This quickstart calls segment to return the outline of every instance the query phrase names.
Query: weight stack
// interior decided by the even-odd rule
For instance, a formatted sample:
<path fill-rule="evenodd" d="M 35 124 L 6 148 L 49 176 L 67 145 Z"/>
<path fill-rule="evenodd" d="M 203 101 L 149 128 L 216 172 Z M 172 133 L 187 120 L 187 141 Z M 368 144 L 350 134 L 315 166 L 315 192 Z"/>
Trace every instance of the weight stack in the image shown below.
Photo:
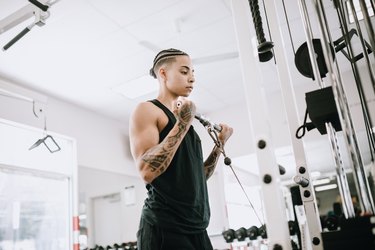
<path fill-rule="evenodd" d="M 321 89 L 306 93 L 305 98 L 307 106 L 307 110 L 311 121 L 315 126 L 319 130 L 320 134 L 327 134 L 325 123 L 330 122 L 337 132 L 342 130 L 341 125 L 338 114 L 334 97 L 332 87 L 327 87 Z"/>

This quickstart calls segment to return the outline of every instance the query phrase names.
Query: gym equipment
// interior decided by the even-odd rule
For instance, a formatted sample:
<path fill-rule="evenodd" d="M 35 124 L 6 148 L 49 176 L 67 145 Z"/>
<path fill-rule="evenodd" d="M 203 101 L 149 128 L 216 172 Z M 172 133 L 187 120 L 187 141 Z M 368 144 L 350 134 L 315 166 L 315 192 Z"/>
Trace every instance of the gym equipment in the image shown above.
<path fill-rule="evenodd" d="M 344 54 L 351 64 L 351 66 L 361 104 L 369 145 L 372 150 L 370 151 L 372 158 L 374 158 L 375 152 L 375 136 L 374 131 L 372 131 L 373 126 L 371 117 L 366 100 L 365 94 L 363 88 L 363 83 L 357 64 L 357 58 L 361 58 L 365 56 L 367 66 L 369 75 L 374 90 L 375 92 L 375 80 L 374 73 L 372 65 L 369 60 L 368 55 L 372 50 L 370 46 L 363 37 L 361 30 L 361 27 L 358 22 L 358 18 L 354 10 L 354 7 L 351 2 L 350 6 L 352 10 L 358 32 L 355 30 L 353 29 L 349 31 L 349 28 L 346 19 L 344 7 L 342 2 L 338 1 L 334 1 L 334 6 L 336 10 L 339 21 L 341 26 L 341 30 L 343 34 L 344 42 L 348 51 L 342 50 L 340 51 Z M 372 29 L 372 25 L 367 23 L 368 18 L 369 19 L 368 15 L 367 8 L 363 9 L 364 2 L 360 1 L 362 11 L 365 17 L 366 25 L 368 32 L 368 36 L 372 45 L 373 49 L 375 45 L 374 40 L 374 33 Z M 358 33 L 360 38 L 363 51 L 364 52 L 355 57 L 354 55 L 353 47 L 351 43 L 353 34 L 357 35 Z M 371 1 L 373 9 L 374 9 L 373 1 L 372 3 Z M 339 43 L 342 41 L 335 41 Z M 375 56 L 375 53 L 372 54 Z"/>
<path fill-rule="evenodd" d="M 375 249 L 375 236 L 373 233 L 375 229 L 375 216 L 365 216 L 340 220 L 336 218 L 331 217 L 327 223 L 329 223 L 330 231 L 322 232 L 322 236 L 323 240 L 324 250 L 334 250 L 338 249 L 342 250 L 363 249 Z M 338 226 L 341 229 L 337 230 Z"/>
<path fill-rule="evenodd" d="M 236 240 L 237 239 L 239 241 L 244 241 L 247 236 L 247 230 L 243 227 L 240 228 L 235 231 Z"/>
<path fill-rule="evenodd" d="M 311 78 L 315 81 L 315 78 L 312 70 L 311 61 L 309 56 L 309 52 L 307 42 L 305 42 L 298 48 L 295 54 L 295 63 L 296 67 L 300 73 L 306 77 Z M 328 71 L 325 62 L 320 39 L 312 39 L 312 42 L 316 56 L 316 60 L 317 62 L 320 75 L 321 79 L 325 77 Z M 331 51 L 333 52 L 333 50 L 331 47 Z"/>
<path fill-rule="evenodd" d="M 331 123 L 335 130 L 336 131 L 340 131 L 342 130 L 333 94 L 332 87 L 326 87 L 321 89 L 309 92 L 305 94 L 305 96 L 307 107 L 307 111 L 310 118 L 315 127 L 319 130 L 320 134 L 327 134 L 326 123 Z"/>
<path fill-rule="evenodd" d="M 36 25 L 41 27 L 45 25 L 45 21 L 50 15 L 49 8 L 60 0 L 51 0 L 43 1 L 33 0 L 29 0 L 30 3 L 17 11 L 1 20 L 0 21 L 0 34 L 1 34 L 21 23 L 34 15 L 35 18 L 33 22 L 19 33 L 10 41 L 5 45 L 3 46 L 3 50 L 6 51 L 13 45 L 23 37 Z"/>
<path fill-rule="evenodd" d="M 219 148 L 221 153 L 224 157 L 224 161 L 225 165 L 229 166 L 233 173 L 243 192 L 246 197 L 249 204 L 260 223 L 261 224 L 263 224 L 253 205 L 246 192 L 236 173 L 233 168 L 231 164 L 231 159 L 226 155 L 224 147 L 218 139 L 218 135 L 217 132 L 220 132 L 222 128 L 218 125 L 212 122 L 207 118 L 201 114 L 197 113 L 195 116 L 196 120 L 197 118 L 205 128 L 209 135 L 212 139 L 215 145 Z M 280 172 L 283 170 L 279 170 Z"/>
<path fill-rule="evenodd" d="M 30 150 L 31 150 L 37 147 L 41 144 L 43 143 L 47 148 L 50 152 L 50 153 L 54 153 L 60 151 L 61 149 L 60 147 L 55 140 L 51 135 L 46 135 L 45 137 L 37 140 L 29 149 Z"/>
<path fill-rule="evenodd" d="M 262 25 L 262 18 L 260 14 L 258 0 L 248 0 L 249 2 L 250 7 L 253 20 L 253 22 L 256 33 L 258 44 L 258 51 L 259 61 L 262 62 L 266 62 L 273 58 L 273 54 L 272 49 L 274 45 L 272 41 L 266 41 L 266 40 Z"/>
<path fill-rule="evenodd" d="M 264 249 L 262 248 L 266 247 L 265 249 L 269 249 L 268 246 L 269 244 L 267 236 L 266 226 L 262 225 L 259 229 L 257 226 L 252 226 L 247 229 L 245 227 L 241 227 L 236 230 L 232 229 L 229 229 L 223 232 L 223 236 L 226 242 L 230 244 L 231 249 L 243 249 L 240 247 L 245 247 L 245 249 L 254 250 Z M 298 229 L 298 225 L 295 221 L 291 220 L 288 222 L 290 238 L 291 245 L 293 250 L 301 250 L 299 247 L 300 243 L 295 241 L 293 238 L 297 233 Z"/>
<path fill-rule="evenodd" d="M 251 15 L 248 11 L 248 3 L 244 0 L 231 0 L 234 22 L 234 26 L 236 31 L 240 62 L 243 80 L 244 91 L 246 96 L 249 119 L 251 123 L 253 138 L 255 138 L 254 145 L 257 158 L 259 165 L 259 173 L 264 207 L 265 223 L 260 223 L 263 225 L 269 222 L 273 225 L 267 228 L 267 239 L 270 249 L 291 249 L 290 237 L 288 233 L 288 229 L 285 202 L 283 203 L 282 191 L 279 187 L 280 173 L 276 161 L 269 129 L 269 125 L 265 116 L 266 112 L 261 90 L 262 79 L 259 66 L 259 58 L 253 53 L 254 49 L 251 42 L 252 36 L 249 23 L 252 19 Z M 270 24 L 270 30 L 272 34 L 272 17 L 276 17 L 274 9 L 276 4 L 271 3 L 269 8 L 269 0 L 265 0 L 264 3 L 268 13 Z M 279 57 L 275 56 L 279 62 Z M 275 39 L 275 44 L 282 45 L 277 43 Z"/>
<path fill-rule="evenodd" d="M 222 234 L 226 242 L 229 243 L 234 242 L 232 241 L 236 238 L 235 231 L 233 229 L 230 229 L 223 231 Z"/>
<path fill-rule="evenodd" d="M 335 53 L 345 51 L 350 45 L 350 34 L 346 31 L 342 39 L 337 40 L 336 44 L 331 40 L 322 0 L 313 0 L 314 9 L 318 22 L 321 35 L 319 43 L 323 57 L 323 76 L 326 76 L 331 83 L 331 93 L 334 97 L 339 123 L 344 135 L 346 147 L 349 152 L 350 160 L 357 186 L 357 192 L 361 199 L 361 205 L 365 212 L 373 213 L 373 203 L 370 195 L 363 165 L 348 106 L 342 84 L 337 63 L 334 59 Z M 261 166 L 260 171 L 262 181 L 262 191 L 267 194 L 271 190 L 276 193 L 277 186 L 266 185 L 274 182 L 276 176 L 271 174 L 273 165 L 272 154 L 268 154 L 264 149 L 273 148 L 268 139 L 263 120 L 257 118 L 262 117 L 262 101 L 258 97 L 257 83 L 253 79 L 261 79 L 257 65 L 252 57 L 251 37 L 248 31 L 248 27 L 243 27 L 242 24 L 248 22 L 249 18 L 243 10 L 245 5 L 239 1 L 232 1 L 233 13 L 238 39 L 239 54 L 241 62 L 245 91 L 249 95 L 247 99 L 249 111 L 256 143 L 256 152 Z M 317 250 L 323 249 L 323 239 L 321 225 L 314 193 L 304 152 L 303 142 L 295 137 L 291 139 L 296 160 L 297 180 L 303 180 L 299 183 L 297 191 L 300 195 L 300 205 L 296 205 L 296 215 L 300 231 L 300 247 Z M 293 80 L 290 75 L 284 48 L 280 45 L 285 44 L 279 27 L 278 16 L 274 2 L 266 0 L 265 7 L 269 13 L 270 21 L 270 28 L 275 44 L 273 51 L 277 60 L 277 69 L 289 124 L 290 128 L 298 127 L 298 114 L 295 107 L 292 84 Z M 323 122 L 330 143 L 338 177 L 338 183 L 343 205 L 343 214 L 350 219 L 355 216 L 354 210 L 337 139 L 338 126 L 334 127 L 332 122 Z M 273 221 L 273 225 L 267 228 L 268 239 L 270 249 L 291 249 L 284 225 L 284 221 L 279 220 L 280 213 L 276 212 L 279 200 L 269 201 L 270 196 L 264 196 L 266 221 Z M 305 1 L 299 0 L 299 6 L 306 36 L 306 45 L 308 56 L 311 60 L 311 68 L 309 72 L 319 84 L 320 90 L 328 86 L 323 86 L 322 77 L 316 58 L 315 49 L 310 21 Z M 366 48 L 363 52 L 363 58 L 369 51 L 369 47 L 365 42 Z M 353 57 L 354 59 L 350 61 L 355 64 L 361 57 Z M 254 112 L 257 119 L 251 119 Z M 313 93 L 307 94 L 309 100 Z M 267 162 L 266 155 L 272 160 Z M 369 36 L 374 36 L 373 31 Z M 253 109 L 255 105 L 258 110 Z"/>

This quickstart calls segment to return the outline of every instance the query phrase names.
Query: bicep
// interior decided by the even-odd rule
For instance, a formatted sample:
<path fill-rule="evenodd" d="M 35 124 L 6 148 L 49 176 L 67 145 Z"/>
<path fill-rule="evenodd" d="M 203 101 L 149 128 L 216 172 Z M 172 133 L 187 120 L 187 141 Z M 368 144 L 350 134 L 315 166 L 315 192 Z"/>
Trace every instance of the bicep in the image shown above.
<path fill-rule="evenodd" d="M 137 108 L 134 112 L 131 118 L 130 123 L 130 140 L 131 152 L 134 160 L 138 161 L 144 154 L 147 150 L 159 143 L 159 132 L 157 127 L 156 118 L 152 115 L 150 111 L 141 108 Z"/>

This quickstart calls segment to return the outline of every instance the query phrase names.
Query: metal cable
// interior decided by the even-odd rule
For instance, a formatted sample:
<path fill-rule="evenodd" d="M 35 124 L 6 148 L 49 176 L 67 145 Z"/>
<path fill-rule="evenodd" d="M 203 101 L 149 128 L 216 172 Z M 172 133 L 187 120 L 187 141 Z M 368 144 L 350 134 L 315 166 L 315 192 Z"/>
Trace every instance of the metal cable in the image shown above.
<path fill-rule="evenodd" d="M 253 211 L 261 225 L 265 225 L 264 224 L 257 213 L 253 204 L 247 194 L 234 169 L 231 164 L 231 160 L 230 159 L 226 154 L 223 146 L 218 139 L 217 132 L 209 126 L 206 126 L 207 131 L 217 147 L 221 150 L 220 151 L 224 157 L 224 161 L 225 165 L 229 166 L 233 173 L 242 190 L 245 195 L 248 202 L 253 210 Z M 263 217 L 264 219 L 264 215 L 263 213 Z"/>

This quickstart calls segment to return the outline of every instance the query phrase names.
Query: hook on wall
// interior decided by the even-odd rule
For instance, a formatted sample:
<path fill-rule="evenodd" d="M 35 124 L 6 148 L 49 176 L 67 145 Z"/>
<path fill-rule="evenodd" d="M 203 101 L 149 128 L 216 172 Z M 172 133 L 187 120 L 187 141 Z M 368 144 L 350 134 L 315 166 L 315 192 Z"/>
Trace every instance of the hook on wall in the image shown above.
<path fill-rule="evenodd" d="M 39 113 L 43 113 L 43 109 L 41 107 L 37 108 L 37 106 L 35 100 L 32 101 L 33 104 L 32 109 L 33 113 L 36 118 L 39 118 L 39 114 L 38 116 Z"/>

